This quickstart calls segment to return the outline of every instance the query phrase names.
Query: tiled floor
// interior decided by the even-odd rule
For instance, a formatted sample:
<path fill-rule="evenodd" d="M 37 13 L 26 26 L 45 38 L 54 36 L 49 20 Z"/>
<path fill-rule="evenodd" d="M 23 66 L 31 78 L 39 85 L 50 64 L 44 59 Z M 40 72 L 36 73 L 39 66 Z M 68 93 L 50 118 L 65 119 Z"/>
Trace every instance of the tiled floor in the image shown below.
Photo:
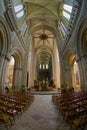
<path fill-rule="evenodd" d="M 31 105 L 20 118 L 16 120 L 15 124 L 9 129 L 12 130 L 69 130 L 69 126 L 64 122 L 66 121 L 63 121 L 62 116 L 61 117 L 60 112 L 59 114 L 57 109 L 56 111 L 56 107 L 53 103 L 52 100 L 52 96 L 50 95 L 35 95 L 35 97 L 34 101 Z"/>

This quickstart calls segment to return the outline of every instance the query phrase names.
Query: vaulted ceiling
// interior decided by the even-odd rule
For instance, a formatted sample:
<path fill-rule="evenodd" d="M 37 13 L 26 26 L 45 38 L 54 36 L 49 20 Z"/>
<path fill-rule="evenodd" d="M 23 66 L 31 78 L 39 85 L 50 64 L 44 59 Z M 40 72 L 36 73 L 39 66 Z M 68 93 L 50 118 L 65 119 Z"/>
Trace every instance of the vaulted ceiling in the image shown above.
<path fill-rule="evenodd" d="M 59 18 L 59 13 L 60 5 L 62 1 L 63 0 L 52 0 L 54 1 L 50 0 L 24 0 L 27 12 L 27 20 L 29 20 L 29 23 L 32 28 L 37 26 L 42 25 L 43 27 L 47 25 L 48 26 L 53 27 L 55 28 L 58 22 Z"/>
<path fill-rule="evenodd" d="M 38 65 L 39 64 L 49 64 L 53 51 L 54 47 L 55 36 L 54 35 L 51 31 L 53 28 L 56 32 L 59 23 L 60 21 L 60 5 L 61 5 L 63 0 L 23 0 L 24 2 L 24 3 L 26 10 L 27 21 L 29 25 L 29 28 L 31 32 L 33 40 L 34 50 L 35 48 L 35 53 Z"/>
<path fill-rule="evenodd" d="M 33 38 L 34 48 L 35 52 L 38 64 L 49 64 L 50 60 L 51 60 L 51 56 L 53 53 L 54 45 L 54 41 L 55 37 L 54 36 L 50 31 L 46 30 L 43 28 L 44 29 L 40 29 L 34 32 L 36 33 L 33 34 Z"/>

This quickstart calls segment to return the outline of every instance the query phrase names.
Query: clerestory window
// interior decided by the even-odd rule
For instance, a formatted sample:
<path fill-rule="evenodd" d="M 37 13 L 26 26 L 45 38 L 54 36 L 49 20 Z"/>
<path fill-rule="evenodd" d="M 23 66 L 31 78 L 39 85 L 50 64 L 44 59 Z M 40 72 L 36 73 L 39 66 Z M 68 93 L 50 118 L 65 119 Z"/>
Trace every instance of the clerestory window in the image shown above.
<path fill-rule="evenodd" d="M 24 16 L 25 13 L 24 8 L 24 7 L 21 3 L 20 5 L 14 6 L 14 11 L 15 9 L 16 16 L 18 19 Z"/>

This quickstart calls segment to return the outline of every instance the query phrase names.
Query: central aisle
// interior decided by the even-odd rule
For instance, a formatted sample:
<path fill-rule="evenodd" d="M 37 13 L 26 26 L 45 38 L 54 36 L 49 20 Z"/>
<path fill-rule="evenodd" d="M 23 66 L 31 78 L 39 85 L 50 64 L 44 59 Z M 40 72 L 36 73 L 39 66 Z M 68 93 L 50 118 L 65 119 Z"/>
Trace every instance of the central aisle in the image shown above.
<path fill-rule="evenodd" d="M 21 118 L 17 119 L 16 124 L 15 122 L 14 126 L 12 126 L 10 130 L 68 130 L 68 128 L 66 124 L 62 119 L 62 118 L 58 112 L 58 110 L 56 110 L 55 106 L 52 102 L 52 95 L 35 95 L 35 97 L 34 101 L 27 110 L 22 116 Z"/>

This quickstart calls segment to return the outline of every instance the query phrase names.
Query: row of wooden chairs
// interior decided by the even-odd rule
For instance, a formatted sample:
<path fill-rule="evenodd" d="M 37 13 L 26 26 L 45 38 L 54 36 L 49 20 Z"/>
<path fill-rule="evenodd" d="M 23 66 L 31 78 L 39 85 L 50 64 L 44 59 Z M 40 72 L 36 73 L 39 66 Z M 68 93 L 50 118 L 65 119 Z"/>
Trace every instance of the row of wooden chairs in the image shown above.
<path fill-rule="evenodd" d="M 54 94 L 52 97 L 53 102 L 55 103 L 58 109 L 61 113 L 61 116 L 62 114 L 64 120 L 69 124 L 70 124 L 70 130 L 73 129 L 78 130 L 80 128 L 84 129 L 86 125 L 87 121 L 87 94 L 86 92 L 82 92 L 80 91 L 78 92 L 64 93 Z"/>
<path fill-rule="evenodd" d="M 8 130 L 12 125 L 13 124 L 14 124 L 16 118 L 19 118 L 21 115 L 29 106 L 33 101 L 34 99 L 34 95 L 28 93 L 27 95 L 27 93 L 15 92 L 13 93 L 12 91 L 11 93 L 5 94 L 0 93 L 0 130 L 2 126 L 6 126 L 4 127 Z"/>

